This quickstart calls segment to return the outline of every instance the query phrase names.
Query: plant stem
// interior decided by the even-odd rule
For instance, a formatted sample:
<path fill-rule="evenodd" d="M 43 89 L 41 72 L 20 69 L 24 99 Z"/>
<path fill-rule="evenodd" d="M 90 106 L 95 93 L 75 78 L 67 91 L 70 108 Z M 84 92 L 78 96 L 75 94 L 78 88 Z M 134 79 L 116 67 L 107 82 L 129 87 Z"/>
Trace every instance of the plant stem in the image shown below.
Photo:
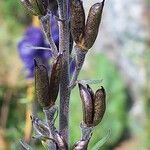
<path fill-rule="evenodd" d="M 87 51 L 88 50 L 85 50 L 80 47 L 76 45 L 74 48 L 76 53 L 76 67 L 74 72 L 69 86 L 71 89 L 75 87 L 77 79 L 81 69 L 82 69 L 82 68 L 85 58 Z"/>
<path fill-rule="evenodd" d="M 56 45 L 52 37 L 51 28 L 50 26 L 51 22 L 50 21 L 52 16 L 46 15 L 48 16 L 46 16 L 39 18 L 42 26 L 42 28 L 46 37 L 47 38 L 52 50 L 53 50 L 53 53 L 56 58 L 58 53 Z"/>
<path fill-rule="evenodd" d="M 50 137 L 50 138 L 54 138 L 54 129 L 55 131 L 54 122 L 54 116 L 57 109 L 56 106 L 54 106 L 49 109 L 43 109 L 44 112 L 46 117 L 46 121 L 49 127 Z M 50 141 L 48 145 L 49 149 L 52 150 L 56 150 L 56 146 L 54 142 L 52 141 Z"/>
<path fill-rule="evenodd" d="M 69 23 L 67 13 L 67 5 L 66 0 L 58 0 L 59 20 L 65 20 L 63 21 L 59 21 L 59 50 L 60 52 L 64 52 L 62 72 L 60 87 L 60 105 L 59 122 L 59 126 L 60 134 L 62 135 L 68 145 L 69 129 L 69 107 L 70 93 L 70 89 L 68 88 L 70 80 L 69 67 L 69 35 L 70 37 L 69 28 Z"/>

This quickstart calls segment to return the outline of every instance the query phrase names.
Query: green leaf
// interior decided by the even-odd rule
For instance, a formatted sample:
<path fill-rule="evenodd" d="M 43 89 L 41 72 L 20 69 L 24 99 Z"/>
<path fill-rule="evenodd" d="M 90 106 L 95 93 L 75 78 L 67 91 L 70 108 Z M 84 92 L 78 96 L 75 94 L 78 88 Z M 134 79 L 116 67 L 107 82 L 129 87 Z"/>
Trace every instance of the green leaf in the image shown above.
<path fill-rule="evenodd" d="M 94 148 L 93 146 L 91 150 L 100 150 L 100 146 L 101 148 L 106 142 L 110 136 L 111 132 L 109 128 L 108 132 L 105 137 L 104 137 L 94 145 Z"/>

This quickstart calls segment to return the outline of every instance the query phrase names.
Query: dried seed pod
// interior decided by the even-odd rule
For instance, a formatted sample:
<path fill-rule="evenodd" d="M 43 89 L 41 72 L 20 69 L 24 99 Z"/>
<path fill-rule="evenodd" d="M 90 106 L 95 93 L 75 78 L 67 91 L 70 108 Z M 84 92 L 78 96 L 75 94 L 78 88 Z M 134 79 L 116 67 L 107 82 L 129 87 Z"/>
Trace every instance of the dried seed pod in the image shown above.
<path fill-rule="evenodd" d="M 104 115 L 106 108 L 106 104 L 105 99 L 106 101 L 106 95 L 105 90 L 102 86 L 101 89 L 98 89 L 95 94 L 94 101 L 94 117 L 93 124 L 94 126 L 98 125 L 101 121 Z"/>
<path fill-rule="evenodd" d="M 81 0 L 72 0 L 71 3 L 71 10 L 70 8 L 71 12 L 71 31 L 73 39 L 76 43 L 80 43 L 79 42 L 82 38 L 85 26 L 85 14 L 82 2 Z"/>
<path fill-rule="evenodd" d="M 28 9 L 29 13 L 30 13 L 36 16 L 38 15 L 32 6 L 29 0 L 21 0 L 21 2 L 26 9 Z"/>
<path fill-rule="evenodd" d="M 81 47 L 83 47 L 88 50 L 89 49 L 92 47 L 97 37 L 98 32 L 100 23 L 101 22 L 101 18 L 103 9 L 104 3 L 104 0 L 103 1 L 103 2 L 94 4 L 90 9 L 87 20 L 85 28 L 85 31 L 83 39 L 81 42 Z"/>
<path fill-rule="evenodd" d="M 87 150 L 88 145 L 89 141 L 90 140 L 83 141 L 85 140 L 81 140 L 77 142 L 74 146 L 73 150 Z"/>
<path fill-rule="evenodd" d="M 47 69 L 43 64 L 40 64 L 36 59 L 35 62 L 35 90 L 36 94 L 39 104 L 43 107 L 48 107 L 52 105 L 51 101 L 50 100 L 49 85 L 49 81 Z"/>
<path fill-rule="evenodd" d="M 90 94 L 92 99 L 94 99 L 94 93 L 90 86 L 87 84 L 87 88 Z"/>
<path fill-rule="evenodd" d="M 38 14 L 40 16 L 42 16 L 46 15 L 47 11 L 47 8 L 48 4 L 47 0 L 30 0 L 33 6 L 33 7 Z"/>
<path fill-rule="evenodd" d="M 51 72 L 50 81 L 49 92 L 50 90 L 50 101 L 54 104 L 57 98 L 59 90 L 59 86 L 61 73 L 62 64 L 63 54 L 60 54 L 57 58 L 53 65 Z"/>
<path fill-rule="evenodd" d="M 47 8 L 48 4 L 47 0 L 21 0 L 21 1 L 28 10 L 32 13 L 34 14 L 32 15 L 42 16 L 46 15 L 47 11 Z"/>
<path fill-rule="evenodd" d="M 93 101 L 89 92 L 87 88 L 81 84 L 79 82 L 78 86 L 79 85 L 80 96 L 82 101 L 83 113 L 83 120 L 85 124 L 89 127 L 92 125 L 93 121 L 93 112 L 94 114 L 93 105 Z"/>

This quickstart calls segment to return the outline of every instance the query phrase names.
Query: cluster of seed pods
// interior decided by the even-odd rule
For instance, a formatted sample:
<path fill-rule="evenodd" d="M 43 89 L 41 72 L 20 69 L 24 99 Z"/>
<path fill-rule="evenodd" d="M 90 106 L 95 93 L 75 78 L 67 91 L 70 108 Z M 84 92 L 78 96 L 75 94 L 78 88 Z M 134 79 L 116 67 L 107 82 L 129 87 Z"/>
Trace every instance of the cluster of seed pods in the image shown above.
<path fill-rule="evenodd" d="M 37 59 L 34 60 L 35 64 L 35 91 L 36 97 L 44 112 L 46 117 L 46 121 L 45 123 L 41 121 L 37 118 L 33 116 L 31 117 L 34 130 L 39 135 L 41 140 L 45 139 L 49 143 L 51 143 L 48 148 L 54 150 L 69 150 L 67 143 L 54 126 L 55 120 L 54 116 L 57 109 L 55 102 L 56 102 L 59 92 L 62 70 L 64 60 L 63 53 L 57 52 L 55 50 L 55 58 L 51 65 L 51 68 L 49 72 L 45 66 Z M 68 88 L 72 89 L 76 84 L 77 79 L 80 71 L 84 62 L 85 56 L 87 52 L 93 45 L 97 37 L 103 9 L 104 5 L 104 1 L 95 4 L 90 8 L 88 16 L 85 24 L 85 14 L 83 4 L 81 0 L 71 0 L 70 7 L 70 28 L 71 36 L 75 44 L 74 50 L 76 51 L 75 60 L 75 70 L 74 72 Z M 90 86 L 87 83 L 86 85 L 79 83 L 79 91 L 82 103 L 83 113 L 83 120 L 81 124 L 82 136 L 80 140 L 73 146 L 72 150 L 87 150 L 89 142 L 91 138 L 93 130 L 93 127 L 97 126 L 101 121 L 104 115 L 106 108 L 106 93 L 103 87 L 100 88 L 94 93 Z M 33 14 L 38 16 L 43 19 L 50 11 L 52 11 L 54 6 L 58 8 L 56 0 L 21 0 L 25 7 Z M 44 21 L 44 28 L 45 34 L 47 38 L 51 38 L 49 30 L 49 20 Z M 49 43 L 53 45 L 52 38 Z M 55 49 L 57 47 L 53 46 L 51 47 Z"/>

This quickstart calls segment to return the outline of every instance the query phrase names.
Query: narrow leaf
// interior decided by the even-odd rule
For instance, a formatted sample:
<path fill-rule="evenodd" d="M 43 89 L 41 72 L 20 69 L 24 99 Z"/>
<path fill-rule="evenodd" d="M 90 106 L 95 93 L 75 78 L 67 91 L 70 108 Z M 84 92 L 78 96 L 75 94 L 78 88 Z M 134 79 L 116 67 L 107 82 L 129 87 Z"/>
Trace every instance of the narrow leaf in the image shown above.
<path fill-rule="evenodd" d="M 93 146 L 91 150 L 100 150 L 100 146 L 101 148 L 107 141 L 111 134 L 111 130 L 109 128 L 108 132 L 105 137 L 104 137 L 94 145 L 94 148 Z"/>

